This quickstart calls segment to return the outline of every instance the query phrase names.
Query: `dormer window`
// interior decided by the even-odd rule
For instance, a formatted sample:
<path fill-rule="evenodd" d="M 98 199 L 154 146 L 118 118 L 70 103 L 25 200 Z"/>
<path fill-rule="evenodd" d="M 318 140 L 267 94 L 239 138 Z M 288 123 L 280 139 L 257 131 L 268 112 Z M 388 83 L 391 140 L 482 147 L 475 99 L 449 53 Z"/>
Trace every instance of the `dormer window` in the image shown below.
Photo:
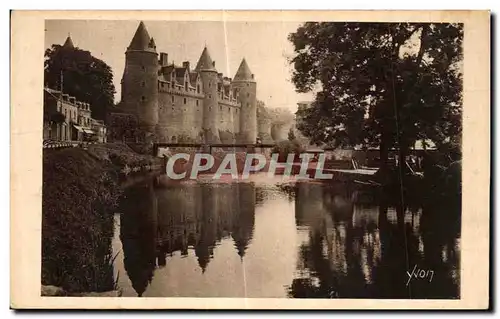
<path fill-rule="evenodd" d="M 188 91 L 188 82 L 185 82 L 185 91 Z"/>
<path fill-rule="evenodd" d="M 199 95 L 200 91 L 200 86 L 198 83 L 197 88 L 197 92 Z"/>

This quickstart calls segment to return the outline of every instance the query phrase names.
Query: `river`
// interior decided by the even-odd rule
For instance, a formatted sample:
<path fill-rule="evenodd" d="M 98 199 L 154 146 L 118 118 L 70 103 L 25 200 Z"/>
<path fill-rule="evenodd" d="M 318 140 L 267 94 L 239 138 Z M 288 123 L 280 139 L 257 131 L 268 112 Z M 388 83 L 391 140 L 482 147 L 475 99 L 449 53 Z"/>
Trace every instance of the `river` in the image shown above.
<path fill-rule="evenodd" d="M 380 202 L 375 195 L 350 189 L 343 184 L 330 186 L 316 182 L 302 181 L 290 187 L 277 187 L 279 181 L 257 174 L 250 181 L 226 183 L 206 180 L 188 182 L 158 183 L 155 179 L 127 188 L 115 216 L 115 229 L 113 243 L 115 279 L 124 296 L 163 297 L 353 298 L 460 298 L 460 212 L 447 207 L 393 206 Z"/>

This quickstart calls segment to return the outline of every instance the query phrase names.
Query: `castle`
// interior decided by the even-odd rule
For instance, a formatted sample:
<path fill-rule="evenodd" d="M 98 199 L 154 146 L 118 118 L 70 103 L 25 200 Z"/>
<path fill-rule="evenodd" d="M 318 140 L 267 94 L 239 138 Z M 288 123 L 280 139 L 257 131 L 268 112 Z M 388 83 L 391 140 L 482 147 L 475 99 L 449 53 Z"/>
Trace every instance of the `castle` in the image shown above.
<path fill-rule="evenodd" d="M 207 48 L 205 47 L 195 68 L 191 68 L 190 61 L 183 62 L 181 67 L 169 62 L 167 53 L 157 53 L 155 41 L 148 33 L 145 24 L 141 21 L 125 53 L 126 57 L 125 67 L 121 83 L 121 100 L 119 107 L 122 112 L 135 116 L 141 131 L 160 142 L 170 142 L 241 143 L 255 144 L 257 137 L 257 102 L 256 95 L 257 83 L 244 58 L 232 80 L 216 70 L 215 62 L 211 58 Z"/>

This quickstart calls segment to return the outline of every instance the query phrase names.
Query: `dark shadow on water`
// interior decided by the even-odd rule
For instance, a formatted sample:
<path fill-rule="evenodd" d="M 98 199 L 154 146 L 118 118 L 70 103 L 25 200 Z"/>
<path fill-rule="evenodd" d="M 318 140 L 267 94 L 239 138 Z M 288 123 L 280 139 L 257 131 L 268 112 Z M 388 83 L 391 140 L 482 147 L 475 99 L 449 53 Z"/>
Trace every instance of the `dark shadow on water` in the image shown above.
<path fill-rule="evenodd" d="M 369 202 L 359 199 L 370 198 L 343 187 L 323 187 L 317 184 L 299 183 L 296 188 L 296 221 L 298 227 L 308 227 L 309 241 L 300 247 L 297 271 L 300 275 L 295 278 L 289 288 L 289 296 L 295 298 L 428 298 L 443 298 L 452 299 L 460 297 L 459 257 L 460 219 L 460 207 L 452 203 L 407 207 L 400 205 L 392 206 L 385 202 L 375 201 Z M 417 278 L 412 277 L 409 282 L 408 273 L 417 273 Z"/>

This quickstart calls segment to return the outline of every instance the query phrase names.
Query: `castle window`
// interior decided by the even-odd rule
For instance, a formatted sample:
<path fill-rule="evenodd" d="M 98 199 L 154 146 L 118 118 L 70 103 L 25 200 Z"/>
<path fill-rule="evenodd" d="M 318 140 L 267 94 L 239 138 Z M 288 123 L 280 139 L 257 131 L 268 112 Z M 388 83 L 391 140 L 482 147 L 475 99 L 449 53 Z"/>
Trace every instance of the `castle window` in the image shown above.
<path fill-rule="evenodd" d="M 172 107 L 172 111 L 174 111 L 174 107 Z"/>
<path fill-rule="evenodd" d="M 208 96 L 211 100 L 212 96 L 210 93 Z"/>
<path fill-rule="evenodd" d="M 141 101 L 145 102 L 144 101 L 147 99 L 145 98 L 147 97 L 143 96 L 141 97 Z"/>
<path fill-rule="evenodd" d="M 222 105 L 219 105 L 219 108 L 222 112 Z"/>
<path fill-rule="evenodd" d="M 230 106 L 229 108 L 228 106 L 228 112 L 232 111 L 231 110 Z"/>
<path fill-rule="evenodd" d="M 175 102 L 175 98 L 172 94 L 171 100 L 173 104 Z"/>
<path fill-rule="evenodd" d="M 196 106 L 200 105 L 199 104 L 199 100 L 196 100 Z"/>
<path fill-rule="evenodd" d="M 247 93 L 247 97 L 251 96 L 249 95 L 251 94 Z"/>
<path fill-rule="evenodd" d="M 249 87 L 249 83 L 245 84 L 248 86 L 246 87 Z"/>
<path fill-rule="evenodd" d="M 187 103 L 187 99 L 185 97 L 183 100 L 184 104 L 186 104 Z"/>
<path fill-rule="evenodd" d="M 185 82 L 185 90 L 188 91 L 188 82 Z"/>
<path fill-rule="evenodd" d="M 209 81 L 208 86 L 210 89 L 211 87 L 211 81 Z"/>
<path fill-rule="evenodd" d="M 142 66 L 142 70 L 145 71 L 146 70 L 145 66 Z"/>
<path fill-rule="evenodd" d="M 141 84 L 142 87 L 146 86 L 145 85 L 145 81 L 142 81 Z"/>
<path fill-rule="evenodd" d="M 198 83 L 197 88 L 197 92 L 199 95 L 200 91 L 200 86 Z"/>

